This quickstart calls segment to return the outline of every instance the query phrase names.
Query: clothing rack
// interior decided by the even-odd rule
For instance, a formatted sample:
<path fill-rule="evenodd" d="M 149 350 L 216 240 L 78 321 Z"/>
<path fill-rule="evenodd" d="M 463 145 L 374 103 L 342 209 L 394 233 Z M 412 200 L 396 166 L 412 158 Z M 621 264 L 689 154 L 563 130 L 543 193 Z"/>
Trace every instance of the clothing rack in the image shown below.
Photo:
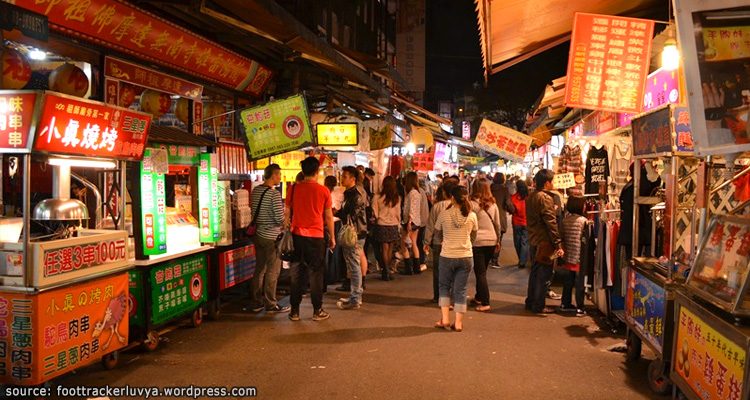
<path fill-rule="evenodd" d="M 615 213 L 622 212 L 622 210 L 618 209 L 614 209 L 612 210 L 593 211 L 586 212 L 588 213 L 586 214 L 600 214 L 611 213 Z"/>

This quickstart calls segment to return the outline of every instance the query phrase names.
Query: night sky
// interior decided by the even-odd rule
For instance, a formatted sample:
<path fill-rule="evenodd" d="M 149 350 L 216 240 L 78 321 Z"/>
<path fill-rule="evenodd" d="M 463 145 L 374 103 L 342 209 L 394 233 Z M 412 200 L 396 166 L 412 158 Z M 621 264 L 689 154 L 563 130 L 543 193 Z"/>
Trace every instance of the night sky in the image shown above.
<path fill-rule="evenodd" d="M 475 6 L 473 0 L 427 0 L 427 37 L 426 106 L 437 111 L 437 101 L 448 100 L 462 94 L 476 82 L 483 83 L 483 73 L 480 43 Z M 539 96 L 550 81 L 565 75 L 569 45 L 564 44 L 506 70 L 491 76 L 486 95 L 492 99 L 498 109 L 528 108 Z"/>

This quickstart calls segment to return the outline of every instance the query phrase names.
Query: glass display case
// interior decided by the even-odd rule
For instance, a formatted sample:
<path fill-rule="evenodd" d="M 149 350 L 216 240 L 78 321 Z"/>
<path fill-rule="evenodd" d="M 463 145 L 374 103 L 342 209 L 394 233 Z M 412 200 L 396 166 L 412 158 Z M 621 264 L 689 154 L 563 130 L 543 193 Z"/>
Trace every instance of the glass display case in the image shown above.
<path fill-rule="evenodd" d="M 750 316 L 750 301 L 747 297 L 748 283 L 748 270 L 750 266 L 750 218 L 730 216 L 716 216 L 712 219 L 702 242 L 688 280 L 687 285 L 695 295 L 736 316 Z"/>

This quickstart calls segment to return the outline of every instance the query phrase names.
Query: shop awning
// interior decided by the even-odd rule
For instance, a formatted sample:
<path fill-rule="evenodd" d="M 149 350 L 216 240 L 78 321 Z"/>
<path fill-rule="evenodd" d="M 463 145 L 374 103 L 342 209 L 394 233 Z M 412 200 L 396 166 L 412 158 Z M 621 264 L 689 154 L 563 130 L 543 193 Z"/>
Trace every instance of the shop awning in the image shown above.
<path fill-rule="evenodd" d="M 666 7 L 663 0 L 576 0 L 560 1 L 538 0 L 475 0 L 478 16 L 478 23 L 486 76 L 496 73 L 569 40 L 573 26 L 574 14 L 578 12 L 638 17 Z"/>
<path fill-rule="evenodd" d="M 153 123 L 149 130 L 148 143 L 173 144 L 200 147 L 213 147 L 218 145 L 213 141 L 197 135 L 191 134 L 182 129 L 174 127 L 153 125 Z"/>

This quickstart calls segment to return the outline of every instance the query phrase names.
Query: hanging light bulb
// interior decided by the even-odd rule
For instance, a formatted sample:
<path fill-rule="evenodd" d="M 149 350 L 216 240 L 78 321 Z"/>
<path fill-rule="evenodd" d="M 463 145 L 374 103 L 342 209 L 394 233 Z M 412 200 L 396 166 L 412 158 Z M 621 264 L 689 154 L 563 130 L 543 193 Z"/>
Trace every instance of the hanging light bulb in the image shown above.
<path fill-rule="evenodd" d="M 664 46 L 661 55 L 661 64 L 663 69 L 669 71 L 673 71 L 679 68 L 680 62 L 680 54 L 677 46 L 677 42 L 674 37 L 674 28 L 675 27 L 671 26 L 667 28 L 668 30 L 668 37 L 664 43 Z"/>

